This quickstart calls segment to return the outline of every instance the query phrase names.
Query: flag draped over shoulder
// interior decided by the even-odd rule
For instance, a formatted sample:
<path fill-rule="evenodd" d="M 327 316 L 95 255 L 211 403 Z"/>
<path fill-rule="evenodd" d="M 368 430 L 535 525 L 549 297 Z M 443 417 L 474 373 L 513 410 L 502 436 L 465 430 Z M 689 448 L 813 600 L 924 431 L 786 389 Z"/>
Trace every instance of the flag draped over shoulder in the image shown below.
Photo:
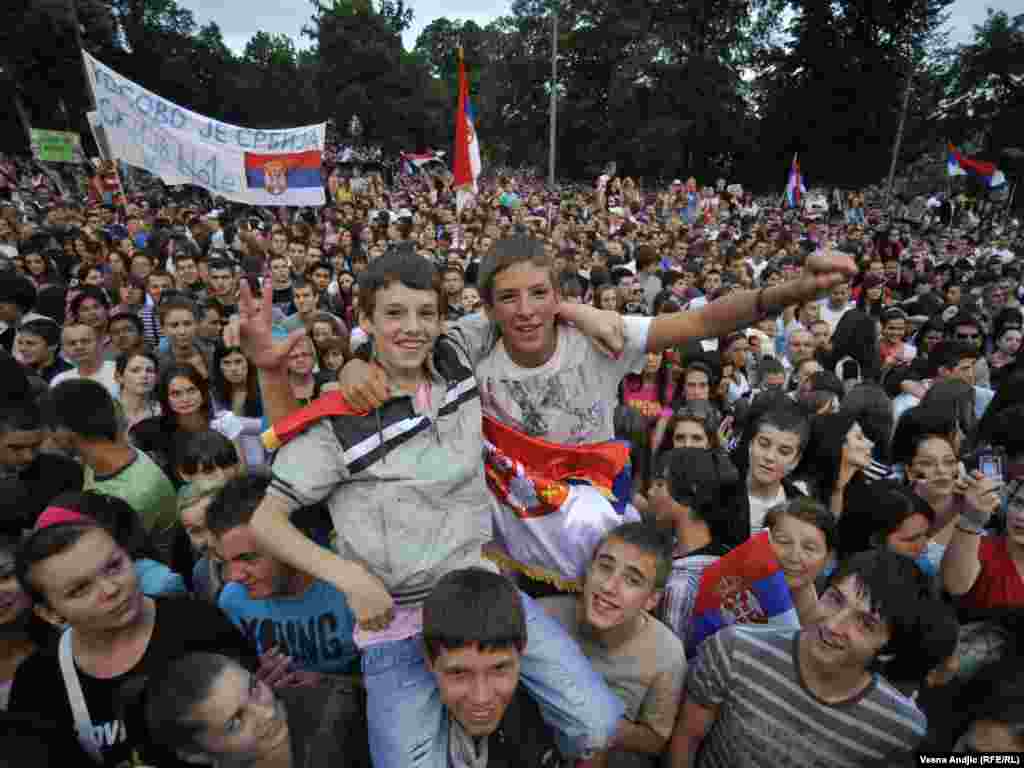
<path fill-rule="evenodd" d="M 475 128 L 475 114 L 469 96 L 462 50 L 460 46 L 458 53 L 459 98 L 455 121 L 455 133 L 454 184 L 457 194 L 457 206 L 460 211 L 477 189 L 477 180 L 481 171 L 480 151 Z"/>
<path fill-rule="evenodd" d="M 992 163 L 975 159 L 961 154 L 954 145 L 949 143 L 947 157 L 947 172 L 949 176 L 972 175 L 984 182 L 988 188 L 996 188 L 1006 183 L 1006 179 L 1003 173 Z"/>
<path fill-rule="evenodd" d="M 787 205 L 791 208 L 799 208 L 802 202 L 802 196 L 807 191 L 804 185 L 797 154 L 794 154 L 786 188 Z"/>
<path fill-rule="evenodd" d="M 687 658 L 693 658 L 703 641 L 723 628 L 733 624 L 772 624 L 788 626 L 799 626 L 796 610 L 782 570 L 770 541 L 768 531 L 754 536 L 719 559 L 703 572 L 693 610 L 690 642 L 686 649 Z"/>

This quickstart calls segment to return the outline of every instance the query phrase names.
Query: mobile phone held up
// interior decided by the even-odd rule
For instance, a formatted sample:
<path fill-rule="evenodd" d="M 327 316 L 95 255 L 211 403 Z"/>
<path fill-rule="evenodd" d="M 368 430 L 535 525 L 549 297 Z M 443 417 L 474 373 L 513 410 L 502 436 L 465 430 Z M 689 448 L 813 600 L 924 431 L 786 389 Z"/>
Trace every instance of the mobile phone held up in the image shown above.
<path fill-rule="evenodd" d="M 1005 471 L 1003 457 L 1001 454 L 989 449 L 985 449 L 979 453 L 978 460 L 978 469 L 984 476 L 1001 482 L 1005 480 Z"/>

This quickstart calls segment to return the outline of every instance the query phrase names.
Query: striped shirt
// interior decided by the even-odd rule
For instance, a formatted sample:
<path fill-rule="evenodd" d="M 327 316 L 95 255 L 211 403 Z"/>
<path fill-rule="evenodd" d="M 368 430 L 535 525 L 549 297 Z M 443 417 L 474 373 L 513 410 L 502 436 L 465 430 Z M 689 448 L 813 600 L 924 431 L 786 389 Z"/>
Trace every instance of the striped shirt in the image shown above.
<path fill-rule="evenodd" d="M 719 707 L 718 716 L 702 743 L 698 768 L 790 768 L 838 768 L 860 766 L 888 766 L 905 764 L 926 732 L 926 718 L 913 703 L 876 674 L 866 689 L 844 702 L 831 704 L 823 702 L 804 686 L 796 652 L 801 631 L 790 628 L 733 626 L 716 633 L 704 643 L 687 680 L 687 696 L 703 707 Z"/>

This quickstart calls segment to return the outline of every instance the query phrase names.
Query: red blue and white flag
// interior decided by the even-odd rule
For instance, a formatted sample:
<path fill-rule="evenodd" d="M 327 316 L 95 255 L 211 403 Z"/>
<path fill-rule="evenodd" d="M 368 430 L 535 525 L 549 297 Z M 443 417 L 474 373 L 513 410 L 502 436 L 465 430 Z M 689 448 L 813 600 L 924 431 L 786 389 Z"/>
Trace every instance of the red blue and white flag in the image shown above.
<path fill-rule="evenodd" d="M 804 184 L 798 160 L 797 154 L 795 153 L 793 159 L 786 188 L 787 207 L 792 208 L 800 208 L 803 194 L 807 191 Z"/>
<path fill-rule="evenodd" d="M 992 163 L 975 159 L 961 154 L 954 145 L 948 144 L 947 171 L 949 176 L 972 175 L 979 179 L 989 188 L 996 188 L 1006 183 L 1006 179 L 1003 173 Z"/>
<path fill-rule="evenodd" d="M 457 207 L 459 211 L 474 197 L 477 190 L 477 179 L 481 172 L 480 150 L 475 127 L 475 112 L 470 101 L 462 50 L 461 46 L 458 51 L 459 100 L 455 118 L 455 156 L 453 166 L 454 183 L 457 199 Z"/>
<path fill-rule="evenodd" d="M 692 625 L 686 652 L 688 658 L 694 657 L 703 641 L 723 628 L 733 624 L 768 624 L 799 627 L 799 621 L 785 577 L 766 531 L 757 534 L 716 561 L 703 572 L 695 601 L 691 620 Z"/>

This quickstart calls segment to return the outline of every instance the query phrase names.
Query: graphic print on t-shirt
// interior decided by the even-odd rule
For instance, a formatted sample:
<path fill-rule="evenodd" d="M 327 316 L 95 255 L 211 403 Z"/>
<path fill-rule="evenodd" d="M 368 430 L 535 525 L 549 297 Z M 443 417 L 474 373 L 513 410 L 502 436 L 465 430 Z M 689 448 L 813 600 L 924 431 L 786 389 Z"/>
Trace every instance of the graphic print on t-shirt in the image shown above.
<path fill-rule="evenodd" d="M 503 422 L 514 426 L 525 434 L 557 442 L 576 444 L 590 441 L 592 435 L 600 429 L 604 422 L 605 403 L 594 397 L 601 391 L 596 387 L 587 386 L 588 372 L 582 363 L 567 370 L 518 379 L 502 379 L 487 377 L 482 395 L 482 402 L 485 412 L 490 412 Z M 500 404 L 503 400 L 512 402 L 519 409 L 519 414 L 505 413 Z M 555 425 L 568 428 L 568 434 L 551 434 Z"/>
<path fill-rule="evenodd" d="M 334 667 L 352 653 L 350 627 L 348 642 L 338 631 L 346 627 L 332 611 L 303 619 L 240 618 L 240 627 L 247 640 L 251 641 L 262 654 L 276 646 L 283 655 L 291 656 L 301 668 L 323 671 L 325 667 Z"/>

